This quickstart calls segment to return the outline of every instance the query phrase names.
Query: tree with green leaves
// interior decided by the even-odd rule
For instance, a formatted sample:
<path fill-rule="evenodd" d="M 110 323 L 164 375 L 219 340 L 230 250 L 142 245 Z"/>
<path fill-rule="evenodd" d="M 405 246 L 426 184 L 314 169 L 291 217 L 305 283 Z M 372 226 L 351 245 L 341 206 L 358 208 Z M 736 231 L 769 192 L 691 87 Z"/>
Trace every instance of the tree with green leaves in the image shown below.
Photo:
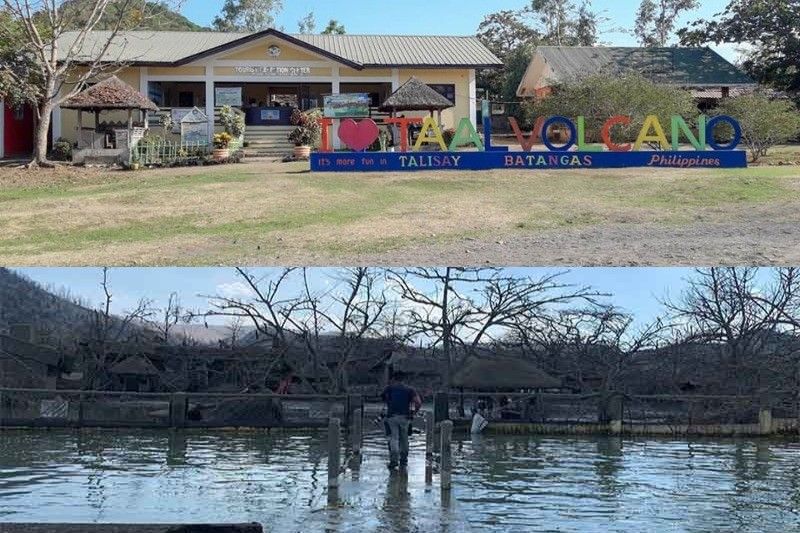
<path fill-rule="evenodd" d="M 562 115 L 574 119 L 579 116 L 586 117 L 586 138 L 596 141 L 600 139 L 599 131 L 604 122 L 610 117 L 617 115 L 630 116 L 633 122 L 622 130 L 618 137 L 633 141 L 649 115 L 657 115 L 662 124 L 670 124 L 672 116 L 681 116 L 688 119 L 697 115 L 697 108 L 692 94 L 688 91 L 669 85 L 658 84 L 636 73 L 601 73 L 564 81 L 555 86 L 553 94 L 547 98 L 525 104 L 525 125 L 531 127 L 537 117 L 545 116 Z"/>
<path fill-rule="evenodd" d="M 736 118 L 742 129 L 742 140 L 749 150 L 753 162 L 757 162 L 760 158 L 766 156 L 771 148 L 797 138 L 800 134 L 800 112 L 795 104 L 787 99 L 776 99 L 767 94 L 759 92 L 754 94 L 744 95 L 724 100 L 716 112 Z"/>
<path fill-rule="evenodd" d="M 327 35 L 342 35 L 346 34 L 346 30 L 345 26 L 335 19 L 331 19 L 325 29 L 320 33 Z"/>
<path fill-rule="evenodd" d="M 637 12 L 634 32 L 641 45 L 647 47 L 666 47 L 672 36 L 678 18 L 682 13 L 697 8 L 700 4 L 698 0 L 642 0 Z"/>
<path fill-rule="evenodd" d="M 128 65 L 115 59 L 119 54 L 117 48 L 125 45 L 118 38 L 121 31 L 146 27 L 161 11 L 151 10 L 152 6 L 162 7 L 165 3 L 155 4 L 146 0 L 82 0 L 79 10 L 73 0 L 0 0 L 0 11 L 5 22 L 0 25 L 0 54 L 3 58 L 0 68 L 0 96 L 19 102 L 29 102 L 35 110 L 36 125 L 33 157 L 30 167 L 50 165 L 47 156 L 49 131 L 54 109 L 84 89 L 87 83 L 101 76 L 115 73 Z M 98 33 L 98 27 L 106 28 L 102 33 Z"/>
<path fill-rule="evenodd" d="M 314 12 L 310 12 L 298 21 L 298 32 L 302 34 L 311 34 L 315 33 L 317 24 Z"/>
<path fill-rule="evenodd" d="M 506 87 L 513 85 L 513 80 L 518 77 L 517 84 L 521 80 L 527 65 L 523 68 L 522 73 L 509 71 L 508 62 L 512 55 L 519 55 L 521 49 L 525 51 L 529 62 L 532 52 L 532 48 L 540 42 L 541 38 L 539 31 L 529 25 L 525 17 L 526 10 L 506 10 L 487 15 L 478 27 L 477 38 L 507 66 L 502 70 L 489 69 L 478 71 L 477 85 L 492 95 L 507 95 Z M 515 89 L 511 96 L 515 97 Z"/>
<path fill-rule="evenodd" d="M 216 30 L 229 32 L 240 31 L 256 32 L 273 26 L 275 22 L 275 14 L 281 10 L 283 6 L 282 0 L 225 0 L 221 12 L 213 21 L 213 25 Z"/>
<path fill-rule="evenodd" d="M 541 45 L 592 46 L 598 43 L 602 18 L 593 8 L 590 1 L 584 0 L 579 6 L 571 1 L 555 3 L 544 0 L 531 0 L 531 4 L 520 10 L 505 10 L 487 15 L 479 26 L 477 35 L 481 42 L 499 58 L 507 67 L 501 71 L 484 71 L 479 74 L 477 85 L 492 95 L 499 95 L 507 101 L 516 99 L 516 90 L 529 64 L 535 47 Z"/>
<path fill-rule="evenodd" d="M 542 39 L 547 45 L 564 46 L 592 46 L 596 44 L 598 39 L 600 16 L 593 10 L 590 0 L 585 0 L 578 6 L 570 0 L 559 2 L 553 2 L 549 0 L 531 0 L 531 6 L 525 11 L 534 19 L 536 26 L 542 34 Z"/>
<path fill-rule="evenodd" d="M 729 43 L 746 44 L 742 66 L 755 80 L 774 88 L 796 94 L 800 94 L 800 14 L 800 0 L 731 0 L 726 9 L 711 20 L 700 20 L 677 32 L 683 45 L 696 45 Z"/>

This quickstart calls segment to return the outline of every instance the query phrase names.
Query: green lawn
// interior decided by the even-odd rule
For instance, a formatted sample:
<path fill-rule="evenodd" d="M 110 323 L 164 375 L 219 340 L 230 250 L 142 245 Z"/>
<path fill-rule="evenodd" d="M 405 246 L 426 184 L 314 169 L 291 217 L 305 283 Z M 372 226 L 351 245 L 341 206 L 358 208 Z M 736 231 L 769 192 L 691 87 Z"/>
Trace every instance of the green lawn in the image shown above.
<path fill-rule="evenodd" d="M 35 173 L 0 168 L 0 265 L 165 265 L 341 263 L 359 256 L 426 243 L 446 243 L 466 236 L 491 239 L 554 228 L 611 223 L 640 223 L 679 224 L 697 220 L 725 220 L 752 205 L 779 210 L 800 207 L 800 167 L 778 166 L 729 171 L 648 170 L 600 171 L 507 171 L 400 174 L 310 174 L 306 164 L 250 163 L 242 165 L 130 172 L 68 169 Z"/>

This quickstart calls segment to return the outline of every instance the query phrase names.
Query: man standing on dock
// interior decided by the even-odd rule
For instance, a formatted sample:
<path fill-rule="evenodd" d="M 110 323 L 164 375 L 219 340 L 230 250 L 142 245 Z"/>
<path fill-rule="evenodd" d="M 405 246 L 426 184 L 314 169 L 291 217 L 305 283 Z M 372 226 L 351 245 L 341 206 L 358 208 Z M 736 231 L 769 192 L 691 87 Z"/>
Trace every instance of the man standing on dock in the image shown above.
<path fill-rule="evenodd" d="M 403 383 L 399 374 L 392 371 L 389 384 L 382 393 L 382 398 L 387 407 L 387 416 L 386 420 L 389 431 L 389 437 L 390 459 L 389 468 L 406 467 L 408 462 L 409 446 L 409 435 L 413 418 L 420 408 L 422 403 L 420 397 L 416 391 Z"/>

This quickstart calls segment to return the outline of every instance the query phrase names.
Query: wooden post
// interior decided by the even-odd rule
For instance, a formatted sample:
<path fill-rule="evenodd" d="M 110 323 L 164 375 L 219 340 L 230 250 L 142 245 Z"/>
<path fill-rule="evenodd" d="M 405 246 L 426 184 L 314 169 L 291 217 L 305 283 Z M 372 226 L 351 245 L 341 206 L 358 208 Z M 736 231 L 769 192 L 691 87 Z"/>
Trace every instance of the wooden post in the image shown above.
<path fill-rule="evenodd" d="M 78 147 L 79 149 L 83 147 L 83 110 L 79 109 L 78 112 Z"/>
<path fill-rule="evenodd" d="M 352 418 L 350 435 L 351 441 L 351 446 L 354 454 L 359 455 L 361 454 L 361 450 L 363 438 L 363 408 L 359 408 L 354 411 Z"/>
<path fill-rule="evenodd" d="M 450 418 L 449 413 L 449 392 L 437 392 L 434 397 L 434 421 L 436 425 Z"/>
<path fill-rule="evenodd" d="M 339 481 L 340 463 L 341 459 L 340 454 L 340 431 L 341 421 L 337 418 L 331 418 L 329 422 L 328 435 L 328 489 L 337 489 L 339 485 Z"/>
<path fill-rule="evenodd" d="M 773 432 L 773 423 L 772 410 L 768 408 L 760 409 L 759 416 L 759 433 L 762 435 L 771 435 Z"/>
<path fill-rule="evenodd" d="M 426 448 L 426 462 L 425 481 L 428 485 L 432 483 L 433 465 L 434 437 L 434 422 L 433 413 L 426 411 L 425 416 Z"/>
<path fill-rule="evenodd" d="M 440 464 L 440 475 L 441 489 L 444 491 L 450 491 L 452 482 L 452 454 L 451 443 L 453 427 L 453 422 L 448 420 L 441 423 L 441 441 Z"/>
<path fill-rule="evenodd" d="M 185 393 L 176 393 L 171 396 L 170 403 L 170 423 L 172 428 L 182 428 L 186 427 L 187 414 L 188 408 L 188 399 Z"/>

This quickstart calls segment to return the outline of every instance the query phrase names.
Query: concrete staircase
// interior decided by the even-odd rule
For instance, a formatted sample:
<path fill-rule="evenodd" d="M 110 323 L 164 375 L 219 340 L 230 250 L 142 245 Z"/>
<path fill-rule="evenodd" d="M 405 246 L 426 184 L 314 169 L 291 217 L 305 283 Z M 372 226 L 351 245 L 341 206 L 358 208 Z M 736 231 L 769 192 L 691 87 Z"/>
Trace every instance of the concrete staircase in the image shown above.
<path fill-rule="evenodd" d="M 245 141 L 249 145 L 244 149 L 246 157 L 280 157 L 291 155 L 293 150 L 293 145 L 288 140 L 288 135 L 294 130 L 294 126 L 247 126 L 245 133 Z"/>

